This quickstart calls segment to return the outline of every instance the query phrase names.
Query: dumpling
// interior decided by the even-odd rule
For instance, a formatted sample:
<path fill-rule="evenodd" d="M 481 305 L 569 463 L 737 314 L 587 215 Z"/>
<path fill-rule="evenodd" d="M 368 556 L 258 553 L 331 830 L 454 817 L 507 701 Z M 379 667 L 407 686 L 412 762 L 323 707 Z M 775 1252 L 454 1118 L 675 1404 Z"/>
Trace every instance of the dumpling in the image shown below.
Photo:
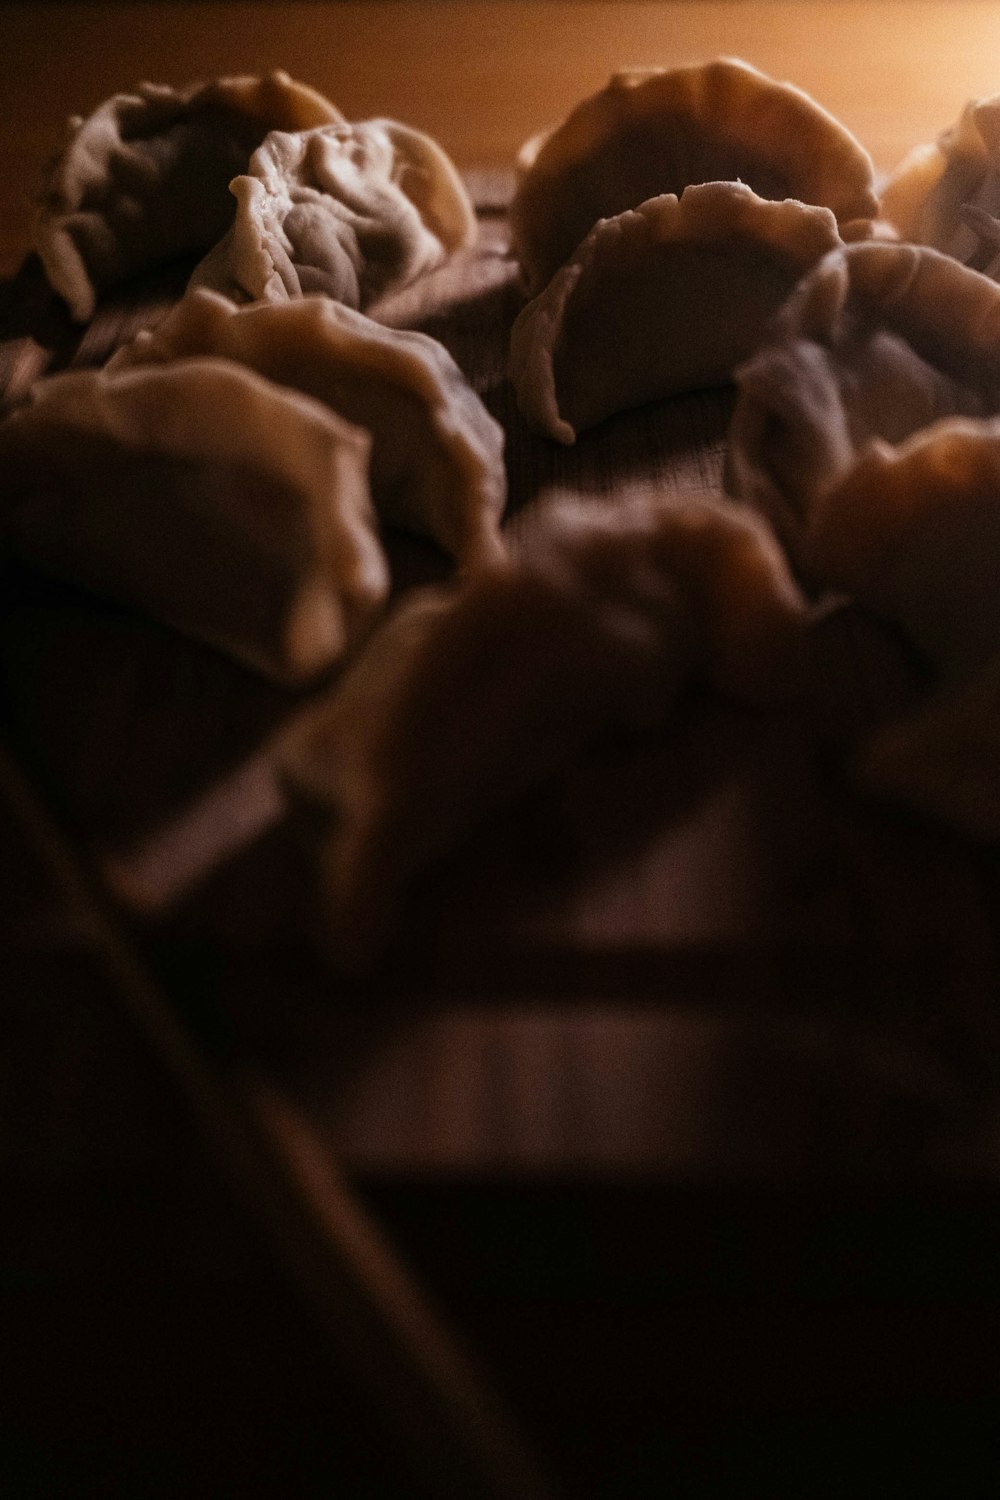
<path fill-rule="evenodd" d="M 600 218 L 614 216 L 662 194 L 679 195 L 690 184 L 714 181 L 742 181 L 763 198 L 793 199 L 830 208 L 841 225 L 874 217 L 878 207 L 871 159 L 845 128 L 801 90 L 773 80 L 740 60 L 723 58 L 704 65 L 666 70 L 633 70 L 616 74 L 603 90 L 580 103 L 558 128 L 526 144 L 520 162 L 522 175 L 511 209 L 513 244 L 533 293 L 548 281 Z"/>
<path fill-rule="evenodd" d="M 900 164 L 883 186 L 881 213 L 903 239 L 934 246 L 996 279 L 1000 276 L 1000 95 L 967 103 L 956 125 L 944 131 L 935 143 L 918 146 Z"/>
<path fill-rule="evenodd" d="M 377 537 L 368 486 L 369 437 L 317 403 L 225 360 L 192 359 L 113 373 L 90 370 L 59 375 L 36 386 L 32 401 L 0 426 L 0 464 L 5 486 L 0 531 L 7 551 L 31 567 L 142 611 L 173 628 L 212 644 L 278 681 L 304 682 L 339 661 L 370 627 L 388 592 L 387 566 Z"/>
<path fill-rule="evenodd" d="M 294 303 L 254 304 L 240 308 L 206 289 L 191 290 L 153 333 L 145 333 L 113 357 L 112 368 L 195 355 L 214 355 L 240 362 L 278 383 L 324 402 L 350 422 L 368 430 L 372 437 L 370 480 L 375 507 L 384 520 L 432 537 L 469 569 L 502 556 L 499 525 L 506 499 L 503 430 L 488 413 L 442 345 L 424 334 L 383 327 L 357 311 L 315 295 Z"/>
<path fill-rule="evenodd" d="M 780 693 L 806 618 L 803 602 L 770 530 L 748 509 L 705 495 L 666 498 L 636 489 L 611 505 L 561 495 L 540 504 L 520 531 L 516 551 L 505 566 L 483 573 L 457 589 L 427 590 L 404 603 L 377 632 L 335 691 L 304 711 L 285 735 L 277 756 L 290 787 L 326 821 L 321 858 L 334 952 L 341 962 L 364 962 L 385 934 L 397 902 L 414 873 L 454 846 L 485 817 L 556 770 L 595 736 L 613 727 L 651 727 L 666 720 L 680 687 L 693 670 L 707 673 L 727 691 L 753 700 Z"/>
<path fill-rule="evenodd" d="M 846 594 L 902 626 L 940 674 L 950 677 L 971 675 L 1000 652 L 1000 419 L 988 420 L 949 418 L 933 423 L 896 446 L 875 438 L 867 444 L 841 479 L 818 496 L 808 512 L 798 551 L 809 579 Z"/>
<path fill-rule="evenodd" d="M 98 297 L 109 288 L 152 265 L 189 253 L 202 253 L 218 241 L 232 222 L 233 206 L 227 187 L 271 130 L 300 130 L 344 120 L 339 111 L 319 94 L 278 71 L 263 77 L 227 78 L 178 90 L 144 82 L 134 92 L 114 95 L 87 118 L 72 118 L 67 143 L 51 168 L 35 219 L 34 243 L 52 288 L 65 300 L 74 319 L 83 322 L 92 318 Z"/>
<path fill-rule="evenodd" d="M 855 751 L 852 768 L 857 779 L 870 790 L 923 811 L 966 834 L 993 839 L 1000 837 L 1000 532 L 1000 419 L 985 421 L 952 418 L 937 422 L 896 447 L 877 440 L 869 444 L 842 482 L 826 493 L 814 508 L 800 549 L 810 577 L 848 594 L 874 612 L 896 623 L 921 650 L 937 677 L 927 699 L 902 719 L 889 723 Z"/>
<path fill-rule="evenodd" d="M 618 411 L 676 393 L 727 383 L 735 366 L 758 346 L 769 321 L 806 270 L 841 241 L 832 211 L 791 201 L 769 202 L 738 182 L 715 182 L 688 187 L 679 198 L 665 194 L 595 226 L 541 294 L 520 312 L 511 335 L 511 374 L 520 407 L 534 429 L 569 444 L 579 432 Z"/>
<path fill-rule="evenodd" d="M 470 199 L 450 159 L 430 137 L 390 119 L 356 123 L 333 125 L 296 133 L 276 131 L 255 152 L 246 171 L 231 183 L 237 210 L 229 232 L 196 270 L 191 284 L 211 287 L 238 301 L 280 301 L 316 292 L 361 309 L 440 265 L 450 253 L 475 243 L 476 221 Z"/>
<path fill-rule="evenodd" d="M 1000 287 L 934 249 L 885 243 L 853 244 L 827 256 L 803 281 L 776 318 L 767 345 L 736 373 L 739 395 L 730 426 L 726 473 L 726 488 L 764 511 L 797 557 L 812 511 L 825 492 L 846 477 L 869 438 L 897 443 L 936 420 L 949 415 L 985 416 L 1000 412 Z"/>

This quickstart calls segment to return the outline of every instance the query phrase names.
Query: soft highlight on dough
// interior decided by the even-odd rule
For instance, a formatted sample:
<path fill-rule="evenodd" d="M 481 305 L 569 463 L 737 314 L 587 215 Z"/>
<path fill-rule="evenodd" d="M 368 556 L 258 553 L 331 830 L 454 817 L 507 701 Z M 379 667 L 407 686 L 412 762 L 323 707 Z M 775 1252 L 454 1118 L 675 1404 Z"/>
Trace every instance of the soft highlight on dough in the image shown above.
<path fill-rule="evenodd" d="M 33 240 L 52 288 L 64 299 L 74 320 L 88 322 L 102 293 L 126 279 L 173 257 L 206 252 L 226 232 L 234 214 L 228 186 L 271 130 L 300 130 L 344 120 L 337 108 L 317 93 L 277 70 L 265 76 L 224 78 L 178 90 L 164 85 L 141 83 L 134 92 L 114 95 L 87 117 L 70 119 L 66 143 L 51 166 L 35 216 Z"/>
<path fill-rule="evenodd" d="M 826 256 L 802 281 L 774 321 L 766 344 L 736 373 L 739 395 L 729 430 L 726 487 L 762 509 L 798 560 L 813 510 L 829 489 L 843 481 L 870 439 L 898 444 L 944 416 L 986 417 L 1000 412 L 1000 287 L 933 248 L 874 242 L 847 246 Z"/>
<path fill-rule="evenodd" d="M 311 295 L 296 302 L 238 306 L 206 289 L 192 289 L 154 332 L 144 333 L 114 356 L 112 369 L 194 355 L 212 355 L 235 360 L 274 381 L 325 403 L 348 421 L 370 432 L 372 443 L 370 478 L 374 504 L 381 520 L 433 538 L 466 569 L 489 565 L 503 555 L 500 526 L 506 500 L 503 431 L 470 387 L 441 343 L 419 332 L 391 329 L 326 298 Z"/>
<path fill-rule="evenodd" d="M 777 82 L 741 60 L 721 57 L 705 64 L 672 69 L 634 69 L 615 74 L 604 89 L 581 102 L 557 128 L 528 142 L 521 154 L 521 179 L 511 209 L 513 244 L 533 293 L 546 284 L 600 218 L 615 216 L 663 193 L 680 195 L 688 185 L 712 181 L 742 181 L 763 198 L 793 199 L 830 208 L 841 225 L 872 218 L 878 209 L 871 158 L 848 131 L 800 88 Z"/>
<path fill-rule="evenodd" d="M 200 358 L 111 372 L 90 370 L 56 376 L 36 387 L 33 400 L 0 426 L 0 461 L 5 477 L 1 535 L 5 549 L 22 563 L 134 609 L 217 648 L 279 682 L 305 682 L 340 662 L 368 631 L 387 597 L 389 577 L 375 528 L 368 486 L 369 437 L 319 404 L 228 361 Z"/>
<path fill-rule="evenodd" d="M 520 407 L 532 428 L 564 443 L 572 443 L 580 431 L 621 410 L 678 393 L 726 384 L 735 366 L 756 348 L 769 322 L 804 272 L 840 241 L 833 212 L 794 201 L 768 202 L 740 183 L 720 182 L 689 186 L 679 198 L 667 194 L 595 226 L 541 294 L 521 311 L 512 330 L 510 370 Z"/>
<path fill-rule="evenodd" d="M 905 157 L 882 187 L 881 215 L 903 239 L 933 246 L 995 279 L 1000 279 L 1000 95 L 967 102 L 957 122 L 941 133 L 936 142 L 918 146 Z"/>
<path fill-rule="evenodd" d="M 450 159 L 429 136 L 393 120 L 376 119 L 353 124 L 339 123 L 293 133 L 272 131 L 229 187 L 237 203 L 230 229 L 194 272 L 191 285 L 213 288 L 237 301 L 283 301 L 316 292 L 361 309 L 441 265 L 450 254 L 475 244 L 476 220 L 469 197 Z"/>

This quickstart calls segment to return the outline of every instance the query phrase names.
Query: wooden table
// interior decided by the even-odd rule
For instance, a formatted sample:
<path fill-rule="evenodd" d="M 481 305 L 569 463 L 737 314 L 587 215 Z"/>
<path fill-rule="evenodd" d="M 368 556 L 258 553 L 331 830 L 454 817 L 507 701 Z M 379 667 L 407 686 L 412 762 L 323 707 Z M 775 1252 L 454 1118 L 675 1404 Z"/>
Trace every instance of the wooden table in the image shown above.
<path fill-rule="evenodd" d="M 491 1356 L 500 1386 L 582 1492 L 619 1494 L 624 1460 L 607 1432 L 650 1447 L 669 1476 L 686 1423 L 745 1454 L 755 1420 L 776 1445 L 795 1422 L 879 1424 L 886 1412 L 985 1401 L 996 1385 L 997 1281 L 988 1268 L 998 1215 L 997 866 L 994 854 L 857 795 L 843 769 L 855 736 L 897 710 L 920 686 L 905 648 L 888 627 L 846 609 L 815 631 L 808 690 L 791 707 L 751 713 L 694 689 L 665 735 L 602 746 L 440 866 L 414 899 L 396 946 L 370 980 L 332 974 L 317 941 L 313 873 L 293 830 L 260 814 L 260 834 L 176 875 L 180 830 L 210 831 L 270 795 L 258 751 L 297 703 L 205 650 L 63 588 L 7 573 L 0 636 L 6 802 L 44 878 L 9 914 L 4 939 L 22 967 L 57 949 L 85 949 L 132 1028 L 158 1056 L 189 1116 L 338 1349 L 376 1348 L 364 1386 L 431 1494 L 545 1494 L 523 1434 L 395 1256 L 409 1256 L 450 1316 Z M 433 128 L 465 159 L 485 156 L 436 45 L 446 18 L 456 46 L 482 58 L 473 37 L 504 37 L 475 88 L 495 111 L 489 139 L 497 156 L 619 60 L 724 47 L 815 87 L 807 62 L 854 128 L 881 119 L 883 158 L 898 128 L 874 82 L 875 8 L 844 5 L 614 7 L 595 6 L 259 7 L 227 68 L 258 67 L 261 51 L 330 90 L 349 111 L 392 110 Z M 552 482 L 610 491 L 628 476 L 711 489 L 721 468 L 730 397 L 721 391 L 624 414 L 564 451 L 526 434 L 504 378 L 506 337 L 520 298 L 499 214 L 483 212 L 481 258 L 399 299 L 384 315 L 442 337 L 506 429 L 513 508 Z M 179 270 L 111 301 L 79 338 L 28 265 L 4 287 L 0 373 L 9 384 L 67 362 L 97 363 L 179 290 Z M 118 58 L 99 56 L 96 11 L 55 6 L 95 98 L 166 49 L 179 75 L 214 69 L 232 7 L 139 7 L 144 29 L 124 29 Z M 983 93 L 981 45 L 996 20 L 985 5 L 876 7 L 898 27 L 894 68 L 915 67 L 917 26 L 925 47 L 947 11 L 956 21 L 952 88 Z M 8 6 L 12 104 L 46 33 Z M 405 80 L 370 43 L 398 26 L 405 56 L 437 56 L 437 91 L 416 68 Z M 807 20 L 860 60 L 850 78 L 801 40 Z M 429 549 L 396 543 L 397 574 L 410 580 L 441 568 Z M 329 76 L 302 65 L 334 22 L 351 42 L 330 50 Z M 560 37 L 568 60 L 550 89 L 542 60 Z M 4 147 L 22 162 L 38 142 L 24 127 Z M 68 92 L 70 68 L 60 52 L 48 99 Z M 373 1228 L 357 1189 L 392 1228 L 388 1241 Z M 379 84 L 351 73 L 348 56 L 368 58 Z M 925 91 L 920 109 L 955 113 Z M 40 134 L 48 117 L 23 107 Z"/>

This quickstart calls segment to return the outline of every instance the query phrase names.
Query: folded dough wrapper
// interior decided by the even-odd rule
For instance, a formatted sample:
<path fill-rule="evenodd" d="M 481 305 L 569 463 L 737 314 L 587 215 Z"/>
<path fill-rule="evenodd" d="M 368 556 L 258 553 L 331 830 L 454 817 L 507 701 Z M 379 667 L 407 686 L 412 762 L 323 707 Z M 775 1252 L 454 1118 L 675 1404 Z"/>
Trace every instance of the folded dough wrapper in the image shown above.
<path fill-rule="evenodd" d="M 934 668 L 935 681 L 917 706 L 854 748 L 851 758 L 854 777 L 867 789 L 918 810 L 967 835 L 990 840 L 1000 837 L 1000 583 L 1000 421 L 951 418 L 934 423 L 896 447 L 877 439 L 868 444 L 841 483 L 826 491 L 812 509 L 801 552 L 810 577 L 849 595 L 902 629 Z"/>
<path fill-rule="evenodd" d="M 902 239 L 933 246 L 995 279 L 1000 279 L 1000 95 L 967 102 L 956 124 L 943 131 L 936 141 L 915 147 L 889 177 L 882 189 L 881 215 Z"/>
<path fill-rule="evenodd" d="M 688 187 L 679 198 L 668 194 L 598 223 L 542 292 L 521 311 L 512 329 L 510 369 L 519 405 L 533 429 L 570 444 L 579 432 L 619 411 L 671 395 L 726 384 L 736 366 L 755 350 L 773 317 L 807 269 L 841 242 L 833 212 L 794 201 L 769 202 L 739 183 L 715 182 Z"/>
<path fill-rule="evenodd" d="M 475 244 L 476 217 L 465 187 L 447 155 L 429 136 L 393 120 L 378 119 L 351 124 L 334 124 L 294 133 L 276 131 L 269 135 L 229 187 L 237 203 L 229 231 L 193 273 L 192 285 L 213 288 L 237 301 L 284 301 L 315 292 L 362 309 L 440 266 L 452 253 Z"/>
<path fill-rule="evenodd" d="M 557 128 L 528 142 L 520 154 L 521 177 L 511 209 L 513 244 L 533 293 L 545 285 L 599 219 L 617 215 L 663 193 L 679 196 L 688 185 L 713 181 L 743 182 L 761 197 L 829 207 L 845 230 L 854 221 L 872 219 L 878 207 L 871 159 L 850 133 L 807 94 L 790 84 L 777 82 L 741 60 L 720 57 L 706 64 L 672 69 L 634 69 L 615 74 L 605 88 L 581 102 Z"/>
<path fill-rule="evenodd" d="M 113 95 L 88 117 L 70 119 L 66 143 L 50 168 L 35 217 L 33 241 L 52 287 L 66 302 L 75 321 L 88 322 L 102 293 L 129 277 L 179 255 L 204 253 L 226 233 L 234 214 L 228 187 L 233 176 L 245 171 L 252 154 L 272 130 L 300 130 L 344 120 L 339 111 L 321 95 L 277 71 L 264 76 L 225 78 L 179 90 L 144 82 L 133 92 Z"/>
<path fill-rule="evenodd" d="M 91 370 L 60 375 L 37 385 L 32 402 L 0 425 L 0 464 L 5 480 L 1 536 L 8 553 L 33 568 L 129 606 L 214 646 L 281 683 L 307 681 L 339 662 L 370 628 L 388 593 L 388 571 L 377 536 L 368 483 L 369 437 L 319 404 L 228 361 L 202 358 L 109 373 Z"/>
<path fill-rule="evenodd" d="M 503 554 L 499 525 L 506 501 L 503 431 L 472 390 L 444 346 L 422 333 L 388 328 L 351 309 L 317 295 L 286 303 L 237 305 L 203 288 L 190 290 L 154 332 L 145 332 L 112 359 L 112 369 L 202 354 L 231 359 L 323 403 L 372 436 L 370 479 L 375 508 L 383 520 L 433 538 L 467 569 L 490 564 Z"/>
<path fill-rule="evenodd" d="M 864 448 L 841 482 L 824 492 L 811 511 L 800 549 L 803 569 L 811 580 L 848 595 L 901 626 L 944 679 L 969 678 L 1000 653 L 1000 420 L 950 418 L 934 423 L 897 446 L 875 439 Z"/>

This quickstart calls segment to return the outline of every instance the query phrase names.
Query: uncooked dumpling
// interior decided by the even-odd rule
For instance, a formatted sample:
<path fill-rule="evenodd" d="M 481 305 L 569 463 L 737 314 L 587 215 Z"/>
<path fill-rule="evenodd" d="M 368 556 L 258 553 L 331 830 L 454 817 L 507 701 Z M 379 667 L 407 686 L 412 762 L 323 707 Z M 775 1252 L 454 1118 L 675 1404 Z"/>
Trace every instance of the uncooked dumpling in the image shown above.
<path fill-rule="evenodd" d="M 615 75 L 603 90 L 582 102 L 557 129 L 528 143 L 521 155 L 522 176 L 511 210 L 514 246 L 533 293 L 546 283 L 600 218 L 614 216 L 665 193 L 679 195 L 691 183 L 741 180 L 763 198 L 795 200 L 831 208 L 841 226 L 873 217 L 878 208 L 871 159 L 848 131 L 806 94 L 789 84 L 778 83 L 739 60 L 719 59 L 705 65 L 667 70 L 632 70 Z"/>
<path fill-rule="evenodd" d="M 430 137 L 392 120 L 374 120 L 353 124 L 332 125 L 297 133 L 273 132 L 253 156 L 247 170 L 230 184 L 237 206 L 231 230 L 196 270 L 191 284 L 211 287 L 238 301 L 279 301 L 317 292 L 354 307 L 363 307 L 441 264 L 451 252 L 475 243 L 476 224 L 471 202 L 451 161 Z"/>
<path fill-rule="evenodd" d="M 803 570 L 811 581 L 847 594 L 900 625 L 943 677 L 968 677 L 1000 652 L 1000 418 L 982 421 L 950 418 L 938 421 L 896 446 L 876 438 L 867 444 L 842 479 L 820 495 L 810 509 L 798 548 Z"/>
<path fill-rule="evenodd" d="M 896 169 L 883 187 L 881 213 L 903 239 L 931 245 L 984 272 L 996 280 L 1000 274 L 1000 95 L 967 103 L 956 125 L 943 132 L 936 142 L 915 148 Z"/>
<path fill-rule="evenodd" d="M 832 211 L 792 201 L 768 202 L 740 183 L 722 182 L 689 186 L 680 197 L 665 195 L 596 225 L 542 293 L 521 311 L 512 331 L 511 372 L 520 407 L 534 429 L 571 444 L 578 432 L 625 408 L 684 391 L 720 385 L 731 379 L 733 367 L 756 348 L 768 323 L 806 269 L 841 242 Z"/>
<path fill-rule="evenodd" d="M 32 401 L 0 426 L 0 469 L 4 476 L 1 538 L 17 560 L 132 607 L 221 649 L 279 681 L 300 682 L 335 664 L 370 627 L 388 592 L 387 568 L 376 534 L 368 487 L 369 437 L 319 404 L 225 360 L 190 359 L 111 374 L 92 370 L 59 375 L 36 386 Z"/>
<path fill-rule="evenodd" d="M 885 243 L 850 245 L 826 257 L 802 282 L 776 319 L 767 344 L 737 374 L 739 396 L 730 427 L 726 487 L 765 512 L 796 557 L 812 511 L 824 493 L 847 476 L 865 442 L 876 437 L 896 444 L 939 418 L 951 415 L 982 416 L 1000 412 L 1000 287 L 934 249 Z"/>
<path fill-rule="evenodd" d="M 852 770 L 856 781 L 871 792 L 914 808 L 965 835 L 994 842 L 1000 840 L 1000 655 L 970 679 L 944 687 L 914 713 L 879 730 L 853 757 Z"/>
<path fill-rule="evenodd" d="M 804 571 L 821 585 L 847 593 L 874 612 L 895 622 L 923 652 L 937 679 L 929 697 L 903 719 L 889 724 L 855 752 L 853 770 L 865 787 L 930 814 L 967 834 L 994 839 L 1000 836 L 1000 502 L 1000 419 L 985 421 L 952 418 L 935 423 L 896 448 L 877 440 L 865 449 L 842 482 L 824 495 L 813 509 L 801 546 Z"/>
<path fill-rule="evenodd" d="M 400 894 L 416 871 L 459 843 L 486 816 L 556 770 L 594 736 L 614 727 L 652 727 L 668 717 L 679 688 L 693 670 L 707 673 L 727 691 L 755 700 L 779 693 L 807 612 L 770 529 L 744 507 L 703 495 L 664 497 L 637 489 L 610 505 L 565 495 L 542 503 L 519 532 L 517 549 L 507 564 L 471 579 L 462 588 L 429 590 L 409 600 L 378 630 L 345 678 L 289 729 L 279 754 L 293 790 L 328 819 L 321 854 L 335 952 L 342 962 L 364 960 L 385 930 Z"/>
<path fill-rule="evenodd" d="M 35 220 L 34 243 L 52 287 L 64 298 L 74 319 L 83 322 L 92 317 L 98 297 L 111 286 L 155 264 L 186 253 L 203 253 L 220 239 L 234 218 L 228 187 L 231 178 L 245 170 L 252 154 L 271 130 L 300 130 L 343 120 L 339 111 L 319 94 L 277 71 L 267 76 L 222 79 L 181 90 L 143 82 L 134 92 L 112 96 L 87 118 L 72 118 L 67 142 L 51 169 Z"/>
<path fill-rule="evenodd" d="M 383 327 L 359 312 L 315 295 L 293 303 L 236 305 L 214 292 L 192 289 L 154 333 L 145 333 L 115 356 L 112 368 L 206 353 L 236 360 L 274 381 L 322 401 L 351 422 L 370 431 L 372 437 L 371 486 L 376 508 L 383 519 L 432 537 L 468 568 L 494 560 L 502 553 L 499 530 L 506 494 L 502 428 L 488 414 L 441 343 L 423 334 Z"/>

